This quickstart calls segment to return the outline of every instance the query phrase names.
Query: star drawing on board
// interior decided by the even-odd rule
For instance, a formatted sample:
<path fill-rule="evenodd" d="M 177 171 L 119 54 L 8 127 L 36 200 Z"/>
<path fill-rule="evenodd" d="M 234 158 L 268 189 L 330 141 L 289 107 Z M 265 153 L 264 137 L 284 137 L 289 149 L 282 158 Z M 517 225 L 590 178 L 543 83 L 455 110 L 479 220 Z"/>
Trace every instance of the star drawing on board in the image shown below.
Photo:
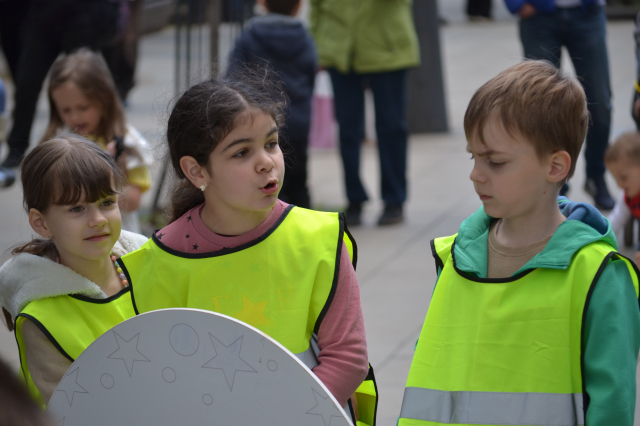
<path fill-rule="evenodd" d="M 56 391 L 64 392 L 67 399 L 71 408 L 73 400 L 75 393 L 88 393 L 88 391 L 78 384 L 79 366 L 72 371 L 66 374 L 63 378 L 56 389 Z"/>
<path fill-rule="evenodd" d="M 202 368 L 209 368 L 222 370 L 230 391 L 232 391 L 235 379 L 236 371 L 257 373 L 250 365 L 240 357 L 240 353 L 242 345 L 243 335 L 230 344 L 226 345 L 209 333 L 210 338 L 215 350 L 216 354 L 213 358 L 203 365 Z"/>
<path fill-rule="evenodd" d="M 132 372 L 135 361 L 150 362 L 148 358 L 138 351 L 137 347 L 140 332 L 127 341 L 114 331 L 113 333 L 116 339 L 118 349 L 108 356 L 109 359 L 120 359 L 124 362 L 130 377 L 132 376 Z"/>
<path fill-rule="evenodd" d="M 65 417 L 63 417 L 63 418 L 59 420 L 56 424 L 56 426 L 64 426 L 65 421 Z"/>
<path fill-rule="evenodd" d="M 313 395 L 315 399 L 316 405 L 311 408 L 306 414 L 313 415 L 318 415 L 322 417 L 325 426 L 329 426 L 331 421 L 331 417 L 342 417 L 329 396 L 325 398 L 314 389 L 312 388 Z"/>

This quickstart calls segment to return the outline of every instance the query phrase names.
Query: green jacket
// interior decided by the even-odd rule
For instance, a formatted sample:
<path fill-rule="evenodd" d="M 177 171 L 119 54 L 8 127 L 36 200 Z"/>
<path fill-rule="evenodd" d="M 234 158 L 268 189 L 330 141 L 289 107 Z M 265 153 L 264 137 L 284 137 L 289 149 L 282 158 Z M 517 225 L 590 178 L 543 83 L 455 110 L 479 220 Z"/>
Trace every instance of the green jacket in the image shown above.
<path fill-rule="evenodd" d="M 583 332 L 583 342 L 585 385 L 590 401 L 586 415 L 586 424 L 590 426 L 603 426 L 608 425 L 633 426 L 636 389 L 636 365 L 640 344 L 640 319 L 638 302 L 627 266 L 621 260 L 613 260 L 605 268 L 593 291 Z M 537 268 L 567 269 L 575 252 L 589 243 L 602 240 L 617 249 L 617 241 L 609 223 L 595 208 L 587 204 L 569 202 L 565 197 L 559 197 L 559 207 L 567 218 L 558 228 L 543 251 L 534 257 L 518 271 L 514 275 L 526 269 Z M 487 245 L 489 228 L 493 220 L 481 208 L 461 224 L 454 250 L 457 268 L 484 279 L 487 274 Z"/>
<path fill-rule="evenodd" d="M 418 66 L 420 61 L 418 42 L 412 14 L 412 0 L 311 0 L 311 31 L 315 39 L 321 67 L 334 68 L 343 73 L 347 73 L 352 70 L 358 73 L 372 73 L 398 70 Z"/>

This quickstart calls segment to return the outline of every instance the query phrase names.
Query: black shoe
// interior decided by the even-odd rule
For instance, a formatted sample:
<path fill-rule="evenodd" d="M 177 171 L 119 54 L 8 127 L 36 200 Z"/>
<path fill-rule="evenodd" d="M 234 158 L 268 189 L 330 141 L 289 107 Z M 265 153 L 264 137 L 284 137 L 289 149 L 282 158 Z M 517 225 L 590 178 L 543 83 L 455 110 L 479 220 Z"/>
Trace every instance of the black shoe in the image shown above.
<path fill-rule="evenodd" d="M 403 213 L 403 209 L 402 205 L 385 204 L 384 210 L 378 221 L 378 225 L 381 226 L 390 225 L 400 223 L 404 221 Z"/>
<path fill-rule="evenodd" d="M 569 191 L 570 190 L 570 186 L 566 183 L 564 183 L 559 192 L 559 195 L 562 196 L 566 196 L 566 195 Z"/>
<path fill-rule="evenodd" d="M 362 203 L 349 204 L 349 205 L 345 213 L 346 223 L 349 226 L 357 226 L 361 224 Z"/>
<path fill-rule="evenodd" d="M 0 168 L 0 188 L 4 188 L 9 187 L 15 182 L 16 176 L 15 171 L 12 169 L 1 167 Z"/>
<path fill-rule="evenodd" d="M 5 168 L 11 169 L 19 167 L 20 163 L 22 159 L 23 155 L 18 153 L 14 150 L 10 150 L 9 154 L 5 160 L 4 160 L 0 166 L 0 167 Z"/>
<path fill-rule="evenodd" d="M 596 178 L 589 178 L 585 183 L 584 189 L 587 193 L 593 197 L 595 206 L 602 210 L 611 210 L 615 206 L 615 202 L 609 193 L 606 183 L 603 176 Z"/>

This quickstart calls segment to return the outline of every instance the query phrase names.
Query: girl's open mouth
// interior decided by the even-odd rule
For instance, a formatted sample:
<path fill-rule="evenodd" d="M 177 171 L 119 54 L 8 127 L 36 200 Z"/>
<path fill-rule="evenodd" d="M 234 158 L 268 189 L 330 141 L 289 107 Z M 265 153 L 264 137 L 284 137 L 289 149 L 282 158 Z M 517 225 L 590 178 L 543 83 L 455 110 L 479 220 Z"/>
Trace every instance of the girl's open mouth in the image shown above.
<path fill-rule="evenodd" d="M 279 187 L 277 181 L 276 182 L 272 182 L 268 183 L 265 187 L 259 189 L 262 191 L 262 192 L 268 195 L 275 193 L 278 189 Z"/>

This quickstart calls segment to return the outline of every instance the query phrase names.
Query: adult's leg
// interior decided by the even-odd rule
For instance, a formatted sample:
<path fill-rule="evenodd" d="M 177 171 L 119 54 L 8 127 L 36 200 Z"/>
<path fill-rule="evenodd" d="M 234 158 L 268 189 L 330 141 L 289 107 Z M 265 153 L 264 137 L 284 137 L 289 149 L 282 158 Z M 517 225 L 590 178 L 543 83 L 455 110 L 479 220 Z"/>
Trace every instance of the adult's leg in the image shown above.
<path fill-rule="evenodd" d="M 285 156 L 285 177 L 281 191 L 280 198 L 284 201 L 297 206 L 305 208 L 311 208 L 310 198 L 307 183 L 307 156 L 308 138 L 290 138 L 285 149 L 289 151 Z"/>
<path fill-rule="evenodd" d="M 606 19 L 603 6 L 593 6 L 585 8 L 575 8 L 568 10 L 571 20 L 566 45 L 578 76 L 587 97 L 587 106 L 591 116 L 591 122 L 588 130 L 585 149 L 586 173 L 588 179 L 602 179 L 605 173 L 604 156 L 608 144 L 611 122 L 611 113 L 612 109 L 608 57 L 606 42 Z"/>
<path fill-rule="evenodd" d="M 401 206 L 406 200 L 407 196 L 406 166 L 408 129 L 406 118 L 406 105 L 407 101 L 406 86 L 406 69 L 388 72 L 377 73 L 367 75 L 374 97 L 377 134 L 381 175 L 381 188 L 382 198 L 387 205 Z"/>
<path fill-rule="evenodd" d="M 369 200 L 359 175 L 360 157 L 360 149 L 364 134 L 364 89 L 362 76 L 352 72 L 344 74 L 334 69 L 328 69 L 332 82 L 334 94 L 334 102 L 336 118 L 339 124 L 340 146 L 346 189 L 347 197 L 351 205 L 357 205 Z"/>
<path fill-rule="evenodd" d="M 491 18 L 491 0 L 467 0 L 466 12 L 469 17 L 478 17 L 478 16 L 482 17 Z"/>
<path fill-rule="evenodd" d="M 562 34 L 564 30 L 564 25 L 559 10 L 551 14 L 537 14 L 529 18 L 524 19 L 520 19 L 519 24 L 520 35 L 524 56 L 528 59 L 540 59 L 547 60 L 554 64 L 557 68 L 560 66 L 562 39 Z"/>
<path fill-rule="evenodd" d="M 4 52 L 13 80 L 17 73 L 17 69 L 20 51 L 21 36 L 27 14 L 29 7 L 29 0 L 20 0 L 16 1 L 0 1 L 0 45 Z"/>
<path fill-rule="evenodd" d="M 16 74 L 14 78 L 15 84 L 15 104 L 13 112 L 13 125 L 8 137 L 9 155 L 2 163 L 2 167 L 17 167 L 28 148 L 32 124 L 41 87 L 50 67 L 60 52 L 58 44 L 55 39 L 55 35 L 51 34 L 51 28 L 41 25 L 39 21 L 30 17 L 27 21 Z"/>

